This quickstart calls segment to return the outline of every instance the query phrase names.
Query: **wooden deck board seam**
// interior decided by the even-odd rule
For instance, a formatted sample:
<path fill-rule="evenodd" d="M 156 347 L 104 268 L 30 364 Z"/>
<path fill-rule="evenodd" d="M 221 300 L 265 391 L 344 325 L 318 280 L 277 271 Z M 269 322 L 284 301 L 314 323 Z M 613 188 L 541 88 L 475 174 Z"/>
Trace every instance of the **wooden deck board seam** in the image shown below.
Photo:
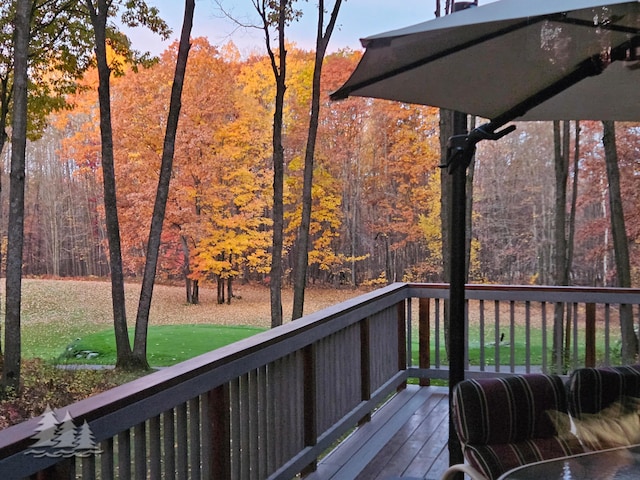
<path fill-rule="evenodd" d="M 356 452 L 331 478 L 333 480 L 352 480 L 357 476 L 402 427 L 416 411 L 433 393 L 431 389 L 418 389 L 404 405 L 398 410 L 371 435 L 368 440 L 362 438 L 354 433 L 354 440 L 360 447 Z"/>

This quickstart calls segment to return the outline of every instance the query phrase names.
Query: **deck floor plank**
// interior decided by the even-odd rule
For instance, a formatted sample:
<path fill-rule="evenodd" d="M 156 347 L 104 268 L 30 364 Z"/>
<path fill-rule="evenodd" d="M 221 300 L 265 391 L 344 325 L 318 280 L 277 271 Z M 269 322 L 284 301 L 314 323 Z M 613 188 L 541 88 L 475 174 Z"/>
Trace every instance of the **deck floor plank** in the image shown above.
<path fill-rule="evenodd" d="M 319 462 L 317 471 L 306 477 L 307 480 L 383 480 L 405 476 L 439 479 L 448 465 L 448 454 L 446 450 L 448 425 L 448 389 L 441 387 L 420 387 L 409 385 L 406 389 L 395 396 L 377 412 L 373 416 L 371 421 L 360 427 L 328 455 Z"/>
<path fill-rule="evenodd" d="M 361 452 L 364 446 L 370 449 L 375 447 L 373 442 L 380 444 L 379 432 L 395 420 L 396 426 L 398 421 L 397 413 L 401 411 L 410 411 L 420 404 L 421 400 L 415 400 L 416 395 L 420 394 L 419 399 L 425 396 L 430 396 L 431 392 L 413 388 L 408 388 L 398 393 L 373 415 L 376 420 L 365 423 L 361 426 L 318 463 L 317 471 L 307 476 L 305 480 L 321 480 L 341 478 L 348 478 L 343 476 L 348 469 L 352 471 L 355 464 L 362 465 Z M 337 473 L 343 468 L 342 475 Z"/>
<path fill-rule="evenodd" d="M 360 480 L 373 479 L 385 479 L 395 475 L 399 472 L 406 476 L 422 477 L 429 468 L 447 441 L 446 437 L 443 444 L 439 434 L 443 423 L 448 424 L 448 397 L 441 395 L 433 395 L 414 416 L 417 425 L 414 429 L 402 428 L 377 456 L 374 462 L 370 463 L 360 476 Z M 405 426 L 413 425 L 409 421 Z"/>
<path fill-rule="evenodd" d="M 412 476 L 426 478 L 435 478 L 439 479 L 444 471 L 448 466 L 448 451 L 447 447 L 448 437 L 448 401 L 444 401 L 447 407 L 447 412 L 446 416 L 440 418 L 440 422 L 433 431 L 434 433 L 424 444 L 409 466 L 404 470 L 403 474 L 410 477 Z M 434 469 L 434 465 L 443 453 L 446 460 L 444 468 Z"/>

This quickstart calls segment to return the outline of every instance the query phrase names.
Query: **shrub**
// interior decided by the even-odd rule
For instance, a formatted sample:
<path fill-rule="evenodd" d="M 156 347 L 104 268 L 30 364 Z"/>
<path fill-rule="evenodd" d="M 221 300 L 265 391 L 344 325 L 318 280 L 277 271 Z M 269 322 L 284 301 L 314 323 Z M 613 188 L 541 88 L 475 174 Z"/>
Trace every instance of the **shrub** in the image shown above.
<path fill-rule="evenodd" d="M 46 363 L 39 359 L 29 359 L 22 362 L 22 390 L 19 396 L 9 392 L 4 399 L 0 401 L 0 429 L 16 424 L 34 417 L 41 416 L 49 405 L 52 409 L 63 407 L 116 386 L 134 378 L 131 374 L 126 374 L 112 370 L 65 370 Z"/>

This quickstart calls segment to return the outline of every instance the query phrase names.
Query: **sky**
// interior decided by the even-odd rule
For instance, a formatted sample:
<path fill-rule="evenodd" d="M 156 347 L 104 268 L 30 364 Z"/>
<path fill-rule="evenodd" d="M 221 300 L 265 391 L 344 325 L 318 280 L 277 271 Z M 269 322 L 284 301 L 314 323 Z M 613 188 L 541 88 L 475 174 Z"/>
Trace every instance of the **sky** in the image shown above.
<path fill-rule="evenodd" d="M 334 51 L 343 48 L 361 49 L 360 38 L 434 19 L 435 0 L 344 0 L 341 7 L 337 24 L 330 41 L 329 50 Z M 243 54 L 247 54 L 253 51 L 263 52 L 265 47 L 262 32 L 256 29 L 239 29 L 228 19 L 224 18 L 214 0 L 196 0 L 194 24 L 192 32 L 193 37 L 206 36 L 213 45 L 221 45 L 232 40 Z M 180 0 L 147 0 L 147 4 L 158 7 L 161 16 L 173 30 L 170 40 L 163 42 L 157 37 L 142 29 L 136 29 L 128 32 L 135 49 L 158 55 L 173 41 L 179 37 L 184 11 L 184 2 Z M 298 6 L 303 7 L 305 13 L 301 20 L 291 25 L 286 32 L 287 38 L 302 48 L 313 49 L 315 45 L 315 36 L 317 16 L 315 11 L 317 3 L 315 0 L 298 0 Z M 255 14 L 250 0 L 220 0 L 224 6 L 232 12 L 234 17 L 255 23 Z M 480 6 L 496 0 L 479 0 Z M 327 1 L 328 8 L 333 6 L 333 1 Z"/>

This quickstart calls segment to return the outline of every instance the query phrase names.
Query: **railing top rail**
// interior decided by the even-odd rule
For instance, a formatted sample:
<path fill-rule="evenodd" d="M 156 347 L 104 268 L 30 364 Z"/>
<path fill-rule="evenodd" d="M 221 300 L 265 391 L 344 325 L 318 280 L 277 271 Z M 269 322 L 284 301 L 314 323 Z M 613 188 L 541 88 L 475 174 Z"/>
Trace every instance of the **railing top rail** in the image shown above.
<path fill-rule="evenodd" d="M 628 304 L 640 304 L 640 289 L 603 287 L 559 286 L 511 285 L 503 285 L 467 284 L 465 290 L 466 298 L 480 300 L 525 301 L 534 301 L 552 303 L 558 302 L 579 303 Z M 411 296 L 435 298 L 448 298 L 448 284 L 424 284 L 414 283 L 410 285 Z"/>

